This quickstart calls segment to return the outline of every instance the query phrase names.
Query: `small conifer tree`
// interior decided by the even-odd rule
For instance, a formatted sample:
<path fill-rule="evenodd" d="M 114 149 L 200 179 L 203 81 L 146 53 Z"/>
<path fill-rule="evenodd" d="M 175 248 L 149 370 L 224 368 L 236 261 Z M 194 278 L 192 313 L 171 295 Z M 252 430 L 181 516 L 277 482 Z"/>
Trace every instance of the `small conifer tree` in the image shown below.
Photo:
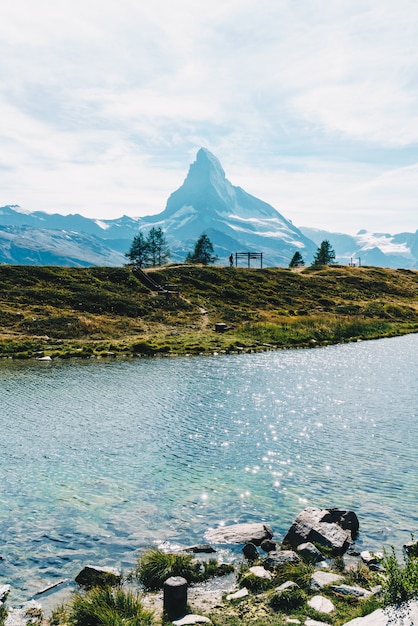
<path fill-rule="evenodd" d="M 217 260 L 218 256 L 214 255 L 214 250 L 212 242 L 206 234 L 202 234 L 197 241 L 194 249 L 193 253 L 189 253 L 186 258 L 186 263 L 200 264 L 207 265 L 213 263 Z"/>
<path fill-rule="evenodd" d="M 324 240 L 321 244 L 317 251 L 313 261 L 313 266 L 323 265 L 327 265 L 331 264 L 335 262 L 335 252 L 328 240 Z"/>
<path fill-rule="evenodd" d="M 299 267 L 305 265 L 305 263 L 302 256 L 299 251 L 296 251 L 293 256 L 289 264 L 289 268 Z"/>

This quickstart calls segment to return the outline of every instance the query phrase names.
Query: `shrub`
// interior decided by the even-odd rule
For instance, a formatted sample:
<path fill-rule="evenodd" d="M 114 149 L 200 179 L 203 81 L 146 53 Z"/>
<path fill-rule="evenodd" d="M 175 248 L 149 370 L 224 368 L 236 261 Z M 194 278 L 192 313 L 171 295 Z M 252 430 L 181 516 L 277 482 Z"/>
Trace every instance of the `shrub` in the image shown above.
<path fill-rule="evenodd" d="M 53 620 L 55 624 L 69 624 L 73 626 L 150 626 L 154 623 L 153 612 L 144 608 L 138 595 L 129 591 L 125 591 L 120 588 L 101 588 L 95 587 L 86 593 L 76 595 L 67 609 L 55 613 Z"/>
<path fill-rule="evenodd" d="M 383 564 L 385 571 L 385 576 L 383 582 L 383 596 L 385 605 L 398 605 L 414 597 L 418 597 L 418 558 L 404 553 L 403 563 L 398 563 L 393 546 L 390 553 L 384 552 Z"/>
<path fill-rule="evenodd" d="M 161 589 L 165 581 L 172 576 L 182 576 L 189 582 L 195 581 L 199 576 L 198 571 L 191 555 L 182 553 L 168 553 L 156 548 L 151 548 L 142 555 L 138 562 L 136 572 L 137 577 L 147 590 L 154 590 Z"/>
<path fill-rule="evenodd" d="M 309 590 L 312 575 L 314 571 L 314 566 L 311 564 L 307 564 L 302 562 L 294 564 L 289 563 L 282 566 L 277 573 L 274 580 L 274 584 L 277 586 L 289 580 L 294 582 L 302 589 Z"/>
<path fill-rule="evenodd" d="M 0 604 L 0 626 L 3 626 L 7 615 L 7 611 L 5 607 L 4 606 Z"/>
<path fill-rule="evenodd" d="M 284 589 L 282 592 L 276 592 L 270 597 L 269 602 L 270 607 L 275 611 L 288 612 L 299 608 L 305 604 L 307 597 L 303 590 L 295 588 Z"/>

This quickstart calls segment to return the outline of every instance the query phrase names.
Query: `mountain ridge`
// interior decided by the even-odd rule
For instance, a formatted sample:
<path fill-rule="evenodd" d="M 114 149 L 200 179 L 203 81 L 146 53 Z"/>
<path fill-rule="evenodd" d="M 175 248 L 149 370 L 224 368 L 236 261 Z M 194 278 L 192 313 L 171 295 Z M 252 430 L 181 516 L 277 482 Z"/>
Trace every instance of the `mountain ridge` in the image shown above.
<path fill-rule="evenodd" d="M 396 234 L 359 232 L 354 236 L 306 227 L 297 228 L 272 206 L 229 182 L 219 159 L 205 148 L 200 148 L 181 186 L 170 194 L 164 209 L 159 214 L 135 218 L 124 215 L 114 219 L 92 219 L 79 214 L 66 215 L 27 211 L 16 205 L 0 206 L 0 263 L 88 266 L 100 265 L 119 266 L 126 262 L 125 253 L 140 230 L 145 233 L 152 227 L 162 227 L 172 254 L 172 260 L 181 262 L 192 249 L 198 237 L 204 232 L 209 236 L 221 263 L 226 263 L 231 252 L 242 251 L 262 252 L 264 265 L 287 267 L 294 252 L 299 251 L 306 264 L 310 264 L 321 241 L 328 238 L 336 253 L 336 262 L 344 264 L 351 263 L 384 267 L 418 269 L 418 232 Z"/>

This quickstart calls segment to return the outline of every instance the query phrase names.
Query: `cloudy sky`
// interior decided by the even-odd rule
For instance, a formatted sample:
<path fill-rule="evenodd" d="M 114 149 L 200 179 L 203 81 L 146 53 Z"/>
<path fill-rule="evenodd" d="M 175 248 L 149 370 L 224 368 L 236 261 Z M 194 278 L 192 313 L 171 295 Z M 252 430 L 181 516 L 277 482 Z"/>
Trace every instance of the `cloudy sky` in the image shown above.
<path fill-rule="evenodd" d="M 28 210 L 80 214 L 101 218 L 148 215 L 162 211 L 171 192 L 181 185 L 200 146 L 210 149 L 220 160 L 230 181 L 274 206 L 296 225 L 353 233 L 362 228 L 377 232 L 414 232 L 418 227 L 418 5 L 415 0 L 213 0 L 206 2 L 190 0 L 2 0 L 0 14 L 0 205 L 18 204 Z"/>

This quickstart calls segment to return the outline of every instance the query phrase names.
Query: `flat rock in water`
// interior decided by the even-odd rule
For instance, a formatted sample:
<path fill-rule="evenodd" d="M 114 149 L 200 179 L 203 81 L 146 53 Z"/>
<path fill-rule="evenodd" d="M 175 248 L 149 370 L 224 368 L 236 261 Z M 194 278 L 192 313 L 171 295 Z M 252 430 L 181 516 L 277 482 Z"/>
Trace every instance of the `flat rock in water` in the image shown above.
<path fill-rule="evenodd" d="M 213 547 L 208 544 L 197 544 L 199 545 L 195 545 L 184 548 L 185 553 L 186 552 L 199 553 L 215 553 L 216 551 Z"/>
<path fill-rule="evenodd" d="M 206 538 L 212 543 L 246 544 L 251 543 L 258 546 L 266 539 L 271 539 L 273 535 L 271 528 L 267 525 L 262 523 L 240 524 L 225 526 L 210 530 L 206 534 Z"/>

